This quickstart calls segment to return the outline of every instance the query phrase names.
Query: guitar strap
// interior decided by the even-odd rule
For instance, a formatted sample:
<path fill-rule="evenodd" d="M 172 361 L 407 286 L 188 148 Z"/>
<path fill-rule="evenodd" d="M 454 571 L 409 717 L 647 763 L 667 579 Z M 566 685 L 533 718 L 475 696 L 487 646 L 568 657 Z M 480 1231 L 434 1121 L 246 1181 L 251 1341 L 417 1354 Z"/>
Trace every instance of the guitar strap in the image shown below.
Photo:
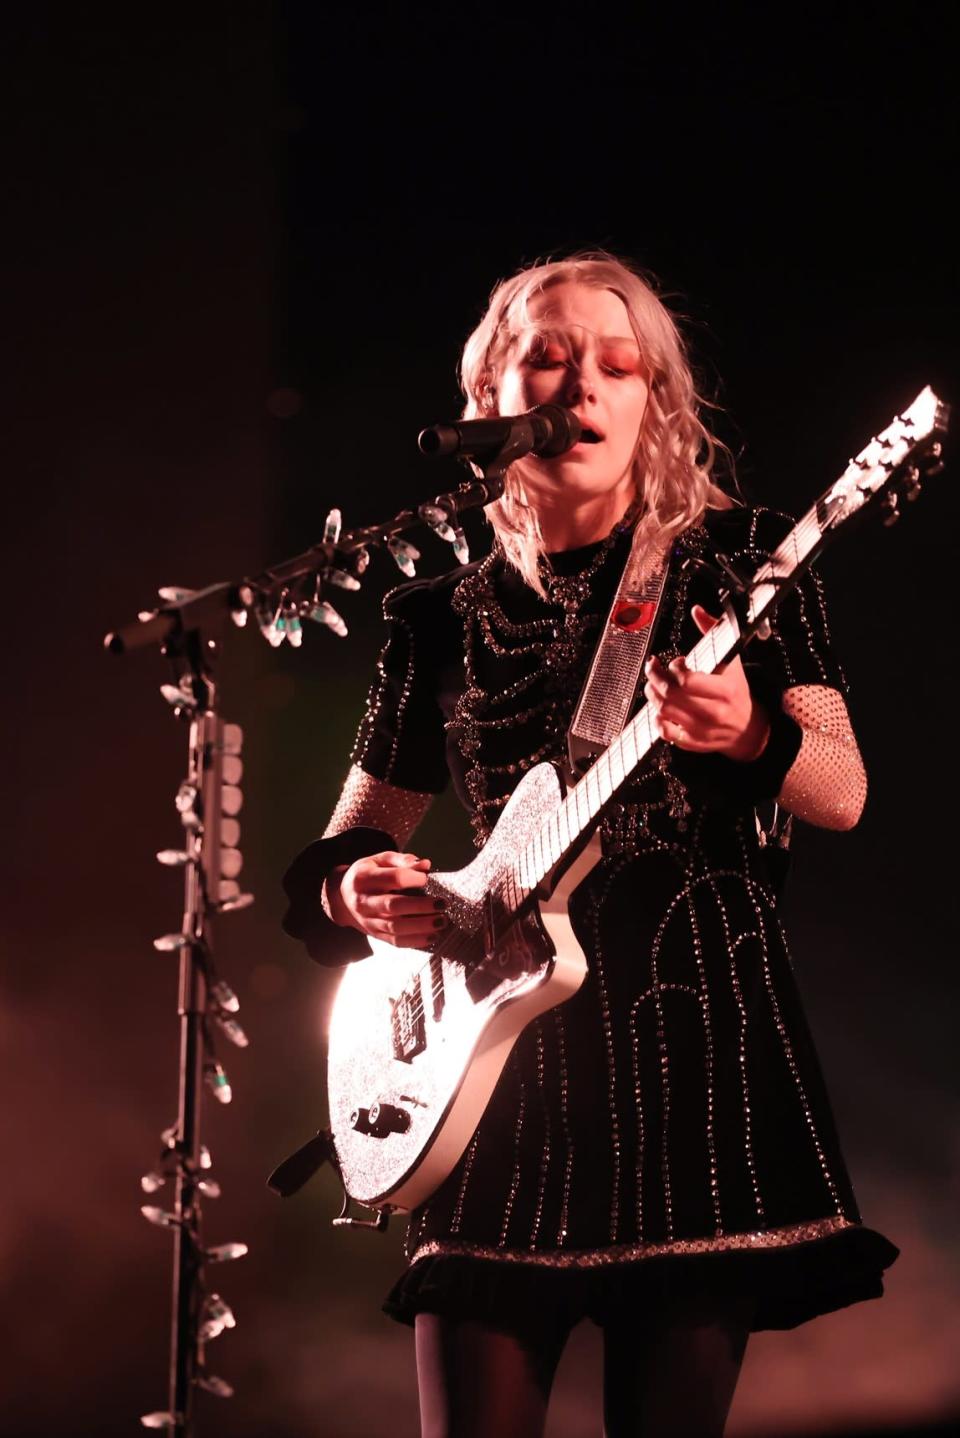
<path fill-rule="evenodd" d="M 642 679 L 643 667 L 661 607 L 669 561 L 669 546 L 650 547 L 635 527 L 632 545 L 605 625 L 602 631 L 567 734 L 568 761 L 576 774 L 606 748 L 627 724 Z"/>

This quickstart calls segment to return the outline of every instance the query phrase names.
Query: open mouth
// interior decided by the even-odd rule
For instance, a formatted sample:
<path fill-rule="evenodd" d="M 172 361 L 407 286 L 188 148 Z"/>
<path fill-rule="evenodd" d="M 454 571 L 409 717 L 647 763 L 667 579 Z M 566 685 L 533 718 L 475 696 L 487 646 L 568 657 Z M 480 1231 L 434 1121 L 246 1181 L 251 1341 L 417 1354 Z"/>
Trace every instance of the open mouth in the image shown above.
<path fill-rule="evenodd" d="M 602 442 L 602 436 L 588 427 L 584 427 L 582 430 L 579 443 L 596 444 Z"/>

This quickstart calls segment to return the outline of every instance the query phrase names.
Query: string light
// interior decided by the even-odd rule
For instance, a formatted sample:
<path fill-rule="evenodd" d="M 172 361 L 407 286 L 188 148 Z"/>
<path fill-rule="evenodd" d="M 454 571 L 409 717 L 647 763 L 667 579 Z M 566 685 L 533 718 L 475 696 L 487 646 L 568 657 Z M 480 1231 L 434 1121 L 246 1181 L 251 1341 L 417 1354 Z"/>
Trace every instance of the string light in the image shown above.
<path fill-rule="evenodd" d="M 416 576 L 415 562 L 421 558 L 420 551 L 408 542 L 397 537 L 393 537 L 388 542 L 387 547 L 400 570 L 410 579 Z"/>
<path fill-rule="evenodd" d="M 160 952 L 173 952 L 188 947 L 191 942 L 190 937 L 182 933 L 170 933 L 158 937 L 152 941 L 154 949 Z"/>
<path fill-rule="evenodd" d="M 249 1037 L 239 1023 L 234 1018 L 217 1013 L 215 1017 L 218 1025 L 229 1040 L 238 1047 L 245 1048 L 249 1046 Z"/>
<path fill-rule="evenodd" d="M 346 623 L 337 611 L 327 601 L 323 601 L 310 611 L 308 617 L 313 621 L 331 628 L 338 637 L 345 637 L 348 632 Z"/>
<path fill-rule="evenodd" d="M 183 1421 L 169 1411 L 156 1411 L 141 1416 L 140 1421 L 143 1427 L 156 1430 L 173 1428 L 179 1422 Z"/>
<path fill-rule="evenodd" d="M 249 1248 L 247 1244 L 242 1242 L 233 1242 L 216 1246 L 205 1251 L 204 1258 L 210 1262 L 227 1262 L 236 1260 L 248 1254 Z"/>
<path fill-rule="evenodd" d="M 207 1086 L 220 1103 L 229 1104 L 232 1099 L 232 1089 L 225 1071 L 219 1062 L 215 1061 L 204 1066 L 204 1076 Z"/>
<path fill-rule="evenodd" d="M 210 1293 L 205 1301 L 199 1333 L 200 1341 L 206 1343 L 217 1337 L 226 1329 L 236 1328 L 236 1322 L 233 1312 L 217 1293 Z"/>
<path fill-rule="evenodd" d="M 143 1205 L 140 1210 L 145 1219 L 156 1226 L 172 1228 L 183 1227 L 183 1222 L 175 1213 L 150 1205 Z"/>
<path fill-rule="evenodd" d="M 166 849 L 156 852 L 156 860 L 162 865 L 169 867 L 181 867 L 190 861 L 190 856 L 186 851 L 171 849 Z"/>
<path fill-rule="evenodd" d="M 234 1396 L 234 1389 L 227 1381 L 215 1375 L 200 1374 L 195 1379 L 196 1386 L 219 1397 L 228 1398 Z"/>
<path fill-rule="evenodd" d="M 240 1003 L 236 994 L 224 980 L 218 980 L 211 989 L 211 996 L 216 1005 L 227 1012 L 234 1013 L 239 1011 Z"/>

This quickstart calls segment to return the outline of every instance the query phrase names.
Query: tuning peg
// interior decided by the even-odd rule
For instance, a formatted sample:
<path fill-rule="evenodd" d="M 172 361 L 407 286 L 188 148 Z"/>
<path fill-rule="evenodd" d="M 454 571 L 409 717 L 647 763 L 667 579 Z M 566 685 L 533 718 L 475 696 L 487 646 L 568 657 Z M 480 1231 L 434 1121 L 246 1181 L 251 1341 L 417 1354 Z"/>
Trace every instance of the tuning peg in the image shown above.
<path fill-rule="evenodd" d="M 469 547 L 466 537 L 462 528 L 457 527 L 454 532 L 453 548 L 455 556 L 461 564 L 465 564 L 469 563 Z"/>
<path fill-rule="evenodd" d="M 142 1190 L 146 1193 L 153 1193 L 159 1190 L 166 1182 L 166 1177 L 159 1172 L 154 1170 L 142 1175 L 140 1182 Z"/>
<path fill-rule="evenodd" d="M 338 540 L 341 530 L 342 520 L 341 511 L 335 507 L 328 512 L 325 523 L 322 542 L 335 544 Z"/>
<path fill-rule="evenodd" d="M 190 856 L 186 851 L 171 849 L 167 849 L 156 852 L 156 858 L 159 863 L 167 867 L 182 867 L 190 861 Z"/>
<path fill-rule="evenodd" d="M 203 1179 L 198 1181 L 197 1186 L 200 1192 L 207 1198 L 214 1199 L 221 1197 L 222 1191 L 220 1184 L 216 1181 L 211 1179 Z"/>
<path fill-rule="evenodd" d="M 885 527 L 889 527 L 896 523 L 900 517 L 897 494 L 891 490 L 885 494 L 881 503 L 881 511 L 883 515 L 883 523 Z"/>
<path fill-rule="evenodd" d="M 293 614 L 288 616 L 287 625 L 287 639 L 289 644 L 295 648 L 301 648 L 303 641 L 303 633 L 301 621 L 297 615 Z"/>
<path fill-rule="evenodd" d="M 158 589 L 158 596 L 167 604 L 180 604 L 191 598 L 198 591 L 174 585 L 175 586 L 164 586 Z"/>

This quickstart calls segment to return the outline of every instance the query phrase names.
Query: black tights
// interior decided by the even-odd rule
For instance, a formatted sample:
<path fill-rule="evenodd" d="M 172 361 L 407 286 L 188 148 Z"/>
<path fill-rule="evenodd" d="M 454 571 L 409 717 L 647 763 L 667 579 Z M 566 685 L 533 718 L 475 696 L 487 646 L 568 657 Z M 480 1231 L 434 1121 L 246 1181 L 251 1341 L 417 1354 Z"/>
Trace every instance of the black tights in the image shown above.
<path fill-rule="evenodd" d="M 721 1305 L 675 1305 L 654 1320 L 623 1322 L 604 1326 L 604 1435 L 610 1438 L 721 1438 L 740 1370 L 750 1326 L 753 1304 L 735 1301 Z M 537 1438 L 543 1434 L 551 1386 L 568 1332 L 548 1329 L 523 1339 L 476 1322 L 420 1313 L 416 1320 L 416 1349 L 423 1438 Z"/>

